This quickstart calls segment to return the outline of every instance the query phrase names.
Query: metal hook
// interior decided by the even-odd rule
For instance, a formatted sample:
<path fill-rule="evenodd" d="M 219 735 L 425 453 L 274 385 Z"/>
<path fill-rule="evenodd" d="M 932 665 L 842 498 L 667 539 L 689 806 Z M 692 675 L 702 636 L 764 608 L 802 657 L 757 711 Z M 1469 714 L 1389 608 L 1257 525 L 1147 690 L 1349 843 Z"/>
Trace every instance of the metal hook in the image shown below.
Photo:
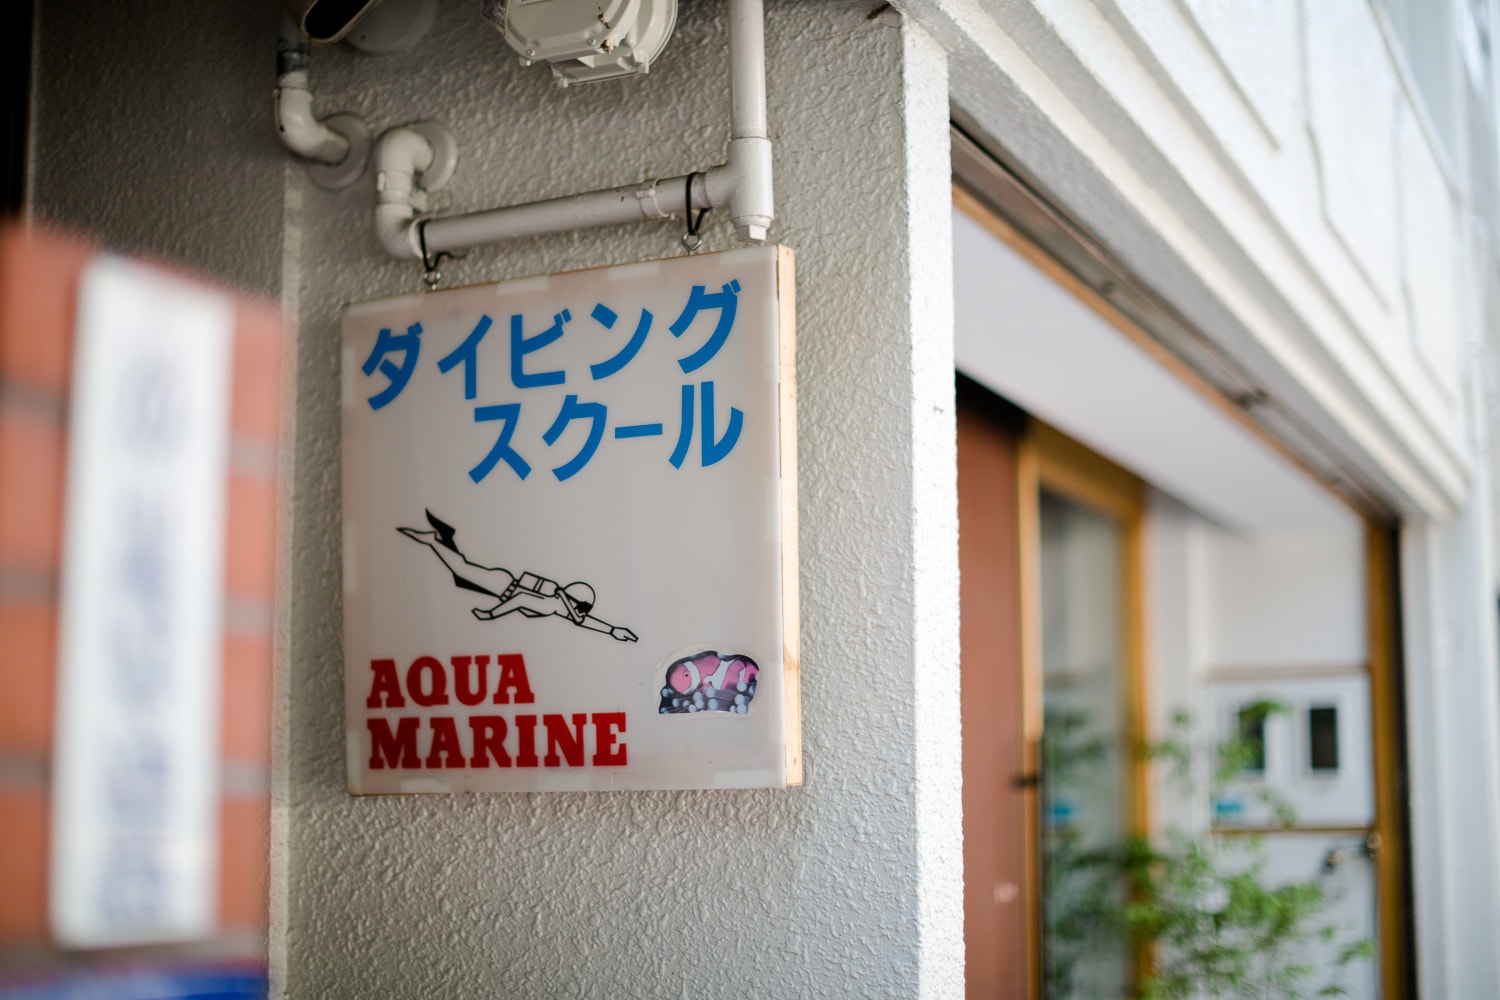
<path fill-rule="evenodd" d="M 417 227 L 421 257 L 424 271 L 422 279 L 428 290 L 432 291 L 436 289 L 442 278 L 442 272 L 438 270 L 438 266 L 444 258 L 454 259 L 454 255 L 446 252 L 439 252 L 434 255 L 430 255 L 427 249 L 425 235 L 426 219 L 419 221 Z"/>
<path fill-rule="evenodd" d="M 685 208 L 685 220 L 687 224 L 687 230 L 682 239 L 682 243 L 689 254 L 695 254 L 701 247 L 703 241 L 699 231 L 703 219 L 710 209 L 706 207 L 698 211 L 695 218 L 693 211 L 693 183 L 695 178 L 702 175 L 698 172 L 693 172 L 686 176 L 684 204 Z"/>

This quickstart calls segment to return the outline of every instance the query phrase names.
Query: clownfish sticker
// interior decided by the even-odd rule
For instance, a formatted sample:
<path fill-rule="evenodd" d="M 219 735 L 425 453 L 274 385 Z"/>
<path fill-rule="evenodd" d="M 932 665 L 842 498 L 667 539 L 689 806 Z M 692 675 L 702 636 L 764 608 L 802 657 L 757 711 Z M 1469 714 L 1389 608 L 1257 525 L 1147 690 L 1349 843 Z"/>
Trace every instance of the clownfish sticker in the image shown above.
<path fill-rule="evenodd" d="M 721 656 L 717 651 L 709 650 L 673 661 L 666 669 L 659 705 L 659 714 L 685 714 L 703 712 L 716 712 L 746 715 L 756 692 L 759 668 L 755 661 L 744 655 Z"/>

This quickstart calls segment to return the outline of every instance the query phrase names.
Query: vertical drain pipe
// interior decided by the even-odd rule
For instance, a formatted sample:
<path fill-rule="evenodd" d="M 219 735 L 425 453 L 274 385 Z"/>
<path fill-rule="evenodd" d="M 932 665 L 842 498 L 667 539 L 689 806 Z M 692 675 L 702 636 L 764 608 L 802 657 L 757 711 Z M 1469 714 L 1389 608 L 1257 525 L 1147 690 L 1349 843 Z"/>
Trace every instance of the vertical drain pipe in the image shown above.
<path fill-rule="evenodd" d="M 343 112 L 320 120 L 313 110 L 313 98 L 309 82 L 310 45 L 299 34 L 289 15 L 283 11 L 277 50 L 277 85 L 274 95 L 274 108 L 277 131 L 286 147 L 299 156 L 309 160 L 309 176 L 321 187 L 332 190 L 346 187 L 363 175 L 370 151 L 369 132 L 362 119 Z"/>
<path fill-rule="evenodd" d="M 729 0 L 731 123 L 728 157 L 724 164 L 700 172 L 555 199 L 454 216 L 420 219 L 426 191 L 436 189 L 420 172 L 409 194 L 400 193 L 413 161 L 410 136 L 395 128 L 381 137 L 375 152 L 379 196 L 375 210 L 375 227 L 382 246 L 397 259 L 422 259 L 423 249 L 430 255 L 521 237 L 669 217 L 695 209 L 727 209 L 741 240 L 764 243 L 774 216 L 772 147 L 767 128 L 763 0 Z M 687 192 L 691 183 L 691 206 Z"/>
<path fill-rule="evenodd" d="M 731 98 L 731 130 L 727 163 L 709 171 L 708 196 L 714 208 L 726 206 L 741 241 L 765 242 L 774 214 L 771 144 L 768 133 L 767 116 L 765 42 L 763 0 L 729 0 Z"/>

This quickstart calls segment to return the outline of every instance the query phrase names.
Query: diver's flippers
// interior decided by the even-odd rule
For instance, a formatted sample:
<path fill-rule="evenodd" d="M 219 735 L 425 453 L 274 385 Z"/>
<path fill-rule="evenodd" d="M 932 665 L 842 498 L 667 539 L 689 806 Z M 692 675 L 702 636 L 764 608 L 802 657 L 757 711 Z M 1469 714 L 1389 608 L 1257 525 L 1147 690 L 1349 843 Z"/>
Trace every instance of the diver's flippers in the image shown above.
<path fill-rule="evenodd" d="M 455 529 L 434 516 L 429 510 L 425 512 L 429 523 L 437 533 L 437 542 L 452 551 L 458 552 L 454 541 Z"/>

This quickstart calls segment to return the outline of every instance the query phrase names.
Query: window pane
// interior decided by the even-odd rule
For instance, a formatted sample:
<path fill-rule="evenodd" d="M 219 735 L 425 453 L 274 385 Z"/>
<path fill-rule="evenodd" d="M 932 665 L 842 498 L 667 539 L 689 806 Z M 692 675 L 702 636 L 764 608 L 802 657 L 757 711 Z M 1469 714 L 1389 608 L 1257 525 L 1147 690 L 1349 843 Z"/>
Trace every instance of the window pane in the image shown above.
<path fill-rule="evenodd" d="M 1125 819 L 1128 759 L 1123 735 L 1126 658 L 1122 633 L 1123 531 L 1119 524 L 1092 509 L 1045 490 L 1040 499 L 1042 658 L 1044 720 L 1042 786 L 1044 996 L 1071 1000 L 1126 996 L 1130 958 L 1122 945 L 1099 926 L 1101 897 L 1117 892 L 1119 906 L 1125 903 L 1123 887 L 1098 885 L 1097 870 L 1089 863 L 1090 851 L 1118 844 L 1128 828 Z"/>
<path fill-rule="evenodd" d="M 1312 771 L 1317 772 L 1337 771 L 1339 767 L 1338 726 L 1337 710 L 1336 706 L 1317 706 L 1309 709 L 1308 715 L 1309 753 L 1309 764 Z"/>
<path fill-rule="evenodd" d="M 1238 717 L 1239 738 L 1245 748 L 1246 756 L 1242 771 L 1253 774 L 1263 775 L 1266 769 L 1265 738 L 1265 724 L 1266 712 L 1263 707 L 1246 706 L 1239 709 Z"/>

